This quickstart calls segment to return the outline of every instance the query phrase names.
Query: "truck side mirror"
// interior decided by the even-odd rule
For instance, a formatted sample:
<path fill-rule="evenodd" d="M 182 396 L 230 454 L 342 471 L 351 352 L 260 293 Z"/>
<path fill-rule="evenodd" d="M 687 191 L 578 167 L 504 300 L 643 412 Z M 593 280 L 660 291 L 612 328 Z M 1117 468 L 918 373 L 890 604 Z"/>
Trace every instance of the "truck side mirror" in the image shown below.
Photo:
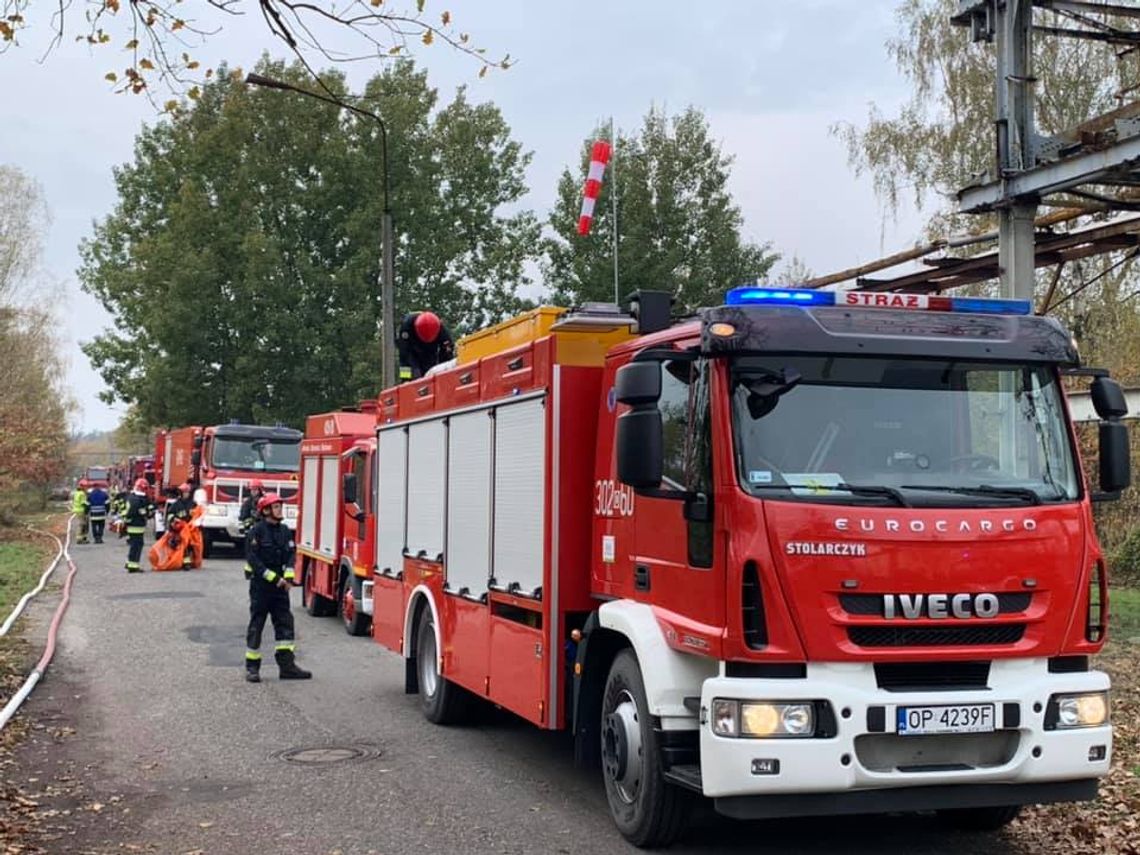
<path fill-rule="evenodd" d="M 342 484 L 342 499 L 345 506 L 352 505 L 357 503 L 357 481 L 355 473 L 348 472 L 343 475 Z"/>
<path fill-rule="evenodd" d="M 196 449 L 190 454 L 190 461 L 192 466 L 197 467 L 201 464 L 201 451 Z"/>
<path fill-rule="evenodd" d="M 196 435 L 198 436 L 193 437 L 192 443 L 192 447 L 196 449 L 201 448 L 203 444 L 203 437 L 200 435 Z"/>
<path fill-rule="evenodd" d="M 1090 395 L 1095 410 L 1101 419 L 1110 420 L 1116 420 L 1128 416 L 1128 409 L 1124 393 L 1119 383 L 1109 377 L 1099 376 L 1091 384 Z"/>
<path fill-rule="evenodd" d="M 1127 425 L 1117 420 L 1102 421 L 1099 426 L 1099 477 L 1101 490 L 1112 497 L 1130 485 L 1130 441 Z"/>
<path fill-rule="evenodd" d="M 661 393 L 660 363 L 654 362 L 628 363 L 618 370 L 615 383 L 616 400 L 631 407 L 629 411 L 618 417 L 616 427 L 616 455 L 619 480 L 637 490 L 657 490 L 662 481 L 664 462 L 663 424 L 658 404 Z"/>

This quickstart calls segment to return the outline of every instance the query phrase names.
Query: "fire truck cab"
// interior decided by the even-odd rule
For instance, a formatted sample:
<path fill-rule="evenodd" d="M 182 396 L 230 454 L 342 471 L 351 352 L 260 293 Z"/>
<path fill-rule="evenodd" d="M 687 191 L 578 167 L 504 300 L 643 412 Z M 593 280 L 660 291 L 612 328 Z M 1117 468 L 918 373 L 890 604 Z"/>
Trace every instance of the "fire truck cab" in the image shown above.
<path fill-rule="evenodd" d="M 311 616 L 340 615 L 349 635 L 369 635 L 374 544 L 373 506 L 370 497 L 375 448 L 376 401 L 369 401 L 356 408 L 310 416 L 306 421 L 305 437 L 301 445 L 301 475 L 295 576 L 302 588 L 304 605 Z"/>
<path fill-rule="evenodd" d="M 724 815 L 744 818 L 935 809 L 964 826 L 996 828 L 1014 818 L 1021 804 L 1093 798 L 1112 758 L 1107 675 L 1089 666 L 1105 639 L 1107 569 L 1092 526 L 1091 501 L 1116 497 L 1130 481 L 1124 395 L 1105 373 L 1081 369 L 1072 339 L 1054 319 L 1033 316 L 1028 302 L 917 295 L 745 287 L 729 292 L 725 304 L 673 323 L 668 295 L 639 293 L 631 316 L 596 306 L 574 313 L 545 309 L 461 341 L 455 368 L 383 393 L 378 430 L 373 638 L 406 658 L 408 684 L 432 722 L 455 721 L 472 697 L 485 698 L 545 728 L 570 728 L 580 761 L 599 763 L 613 819 L 631 843 L 664 846 L 680 832 L 695 797 L 704 796 Z M 1100 424 L 1100 493 L 1085 482 L 1065 401 L 1063 377 L 1090 373 Z"/>

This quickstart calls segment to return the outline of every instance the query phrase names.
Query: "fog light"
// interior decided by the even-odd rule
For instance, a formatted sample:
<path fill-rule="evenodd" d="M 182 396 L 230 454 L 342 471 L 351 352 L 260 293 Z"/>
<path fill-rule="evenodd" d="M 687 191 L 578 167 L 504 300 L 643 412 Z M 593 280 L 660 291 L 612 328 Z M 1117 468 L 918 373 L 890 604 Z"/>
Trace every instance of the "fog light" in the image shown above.
<path fill-rule="evenodd" d="M 1090 747 L 1088 756 L 1089 762 L 1094 762 L 1103 761 L 1107 755 L 1107 749 L 1105 745 L 1098 745 Z"/>
<path fill-rule="evenodd" d="M 709 331 L 713 336 L 722 337 L 730 337 L 736 334 L 736 329 L 732 324 L 724 322 L 718 322 L 710 325 Z"/>
<path fill-rule="evenodd" d="M 1046 729 L 1064 729 L 1101 726 L 1108 721 L 1108 704 L 1106 691 L 1089 693 L 1066 695 L 1056 695 L 1051 698 L 1046 720 Z"/>
<path fill-rule="evenodd" d="M 715 735 L 727 737 L 734 737 L 738 735 L 737 718 L 738 704 L 734 701 L 719 699 L 714 699 L 712 706 L 713 720 L 713 731 Z"/>

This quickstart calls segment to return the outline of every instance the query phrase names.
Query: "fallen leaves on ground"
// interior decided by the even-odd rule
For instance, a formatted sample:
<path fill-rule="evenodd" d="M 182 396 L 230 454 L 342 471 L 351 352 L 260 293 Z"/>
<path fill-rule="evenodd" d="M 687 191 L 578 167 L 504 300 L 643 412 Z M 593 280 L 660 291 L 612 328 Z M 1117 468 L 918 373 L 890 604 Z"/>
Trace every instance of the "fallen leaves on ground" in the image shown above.
<path fill-rule="evenodd" d="M 1123 640 L 1109 643 L 1094 665 L 1112 675 L 1112 718 L 1114 729 L 1113 761 L 1109 775 L 1101 781 L 1099 799 L 1092 803 L 1059 804 L 1026 809 L 1006 832 L 1007 838 L 1021 851 L 1028 853 L 1063 852 L 1069 855 L 1092 853 L 1099 855 L 1140 855 L 1140 644 Z"/>

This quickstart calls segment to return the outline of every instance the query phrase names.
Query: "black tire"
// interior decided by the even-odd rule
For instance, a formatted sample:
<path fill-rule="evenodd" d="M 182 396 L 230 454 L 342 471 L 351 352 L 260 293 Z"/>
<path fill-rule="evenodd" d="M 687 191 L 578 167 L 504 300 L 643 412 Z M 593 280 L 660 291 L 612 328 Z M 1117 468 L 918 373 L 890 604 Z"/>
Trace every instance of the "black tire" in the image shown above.
<path fill-rule="evenodd" d="M 211 559 L 214 551 L 214 541 L 212 533 L 207 529 L 202 529 L 203 555 L 203 560 Z"/>
<path fill-rule="evenodd" d="M 348 574 L 340 586 L 340 594 L 335 605 L 340 616 L 342 624 L 349 635 L 356 637 L 368 635 L 371 627 L 371 617 L 360 611 L 359 604 L 361 593 L 361 586 L 354 575 Z"/>
<path fill-rule="evenodd" d="M 958 830 L 980 832 L 992 832 L 1001 829 L 1018 817 L 1021 806 L 995 806 L 974 808 L 942 810 L 938 812 L 938 819 L 944 826 Z"/>
<path fill-rule="evenodd" d="M 302 602 L 307 614 L 313 617 L 328 617 L 336 613 L 336 603 L 329 599 L 312 591 L 310 587 L 311 570 L 310 562 L 306 561 L 303 566 L 302 591 Z"/>
<path fill-rule="evenodd" d="M 664 847 L 675 841 L 686 828 L 694 801 L 693 793 L 665 781 L 653 720 L 648 710 L 644 685 L 637 659 L 633 651 L 626 649 L 618 653 L 610 669 L 603 696 L 601 722 L 603 780 L 613 820 L 624 837 L 635 846 L 646 848 Z M 635 746 L 627 734 L 632 734 L 640 743 Z M 639 765 L 630 767 L 631 760 Z"/>
<path fill-rule="evenodd" d="M 421 705 L 424 716 L 433 723 L 444 725 L 460 723 L 468 716 L 471 695 L 439 674 L 433 616 L 430 608 L 423 608 L 416 630 L 416 664 Z"/>

